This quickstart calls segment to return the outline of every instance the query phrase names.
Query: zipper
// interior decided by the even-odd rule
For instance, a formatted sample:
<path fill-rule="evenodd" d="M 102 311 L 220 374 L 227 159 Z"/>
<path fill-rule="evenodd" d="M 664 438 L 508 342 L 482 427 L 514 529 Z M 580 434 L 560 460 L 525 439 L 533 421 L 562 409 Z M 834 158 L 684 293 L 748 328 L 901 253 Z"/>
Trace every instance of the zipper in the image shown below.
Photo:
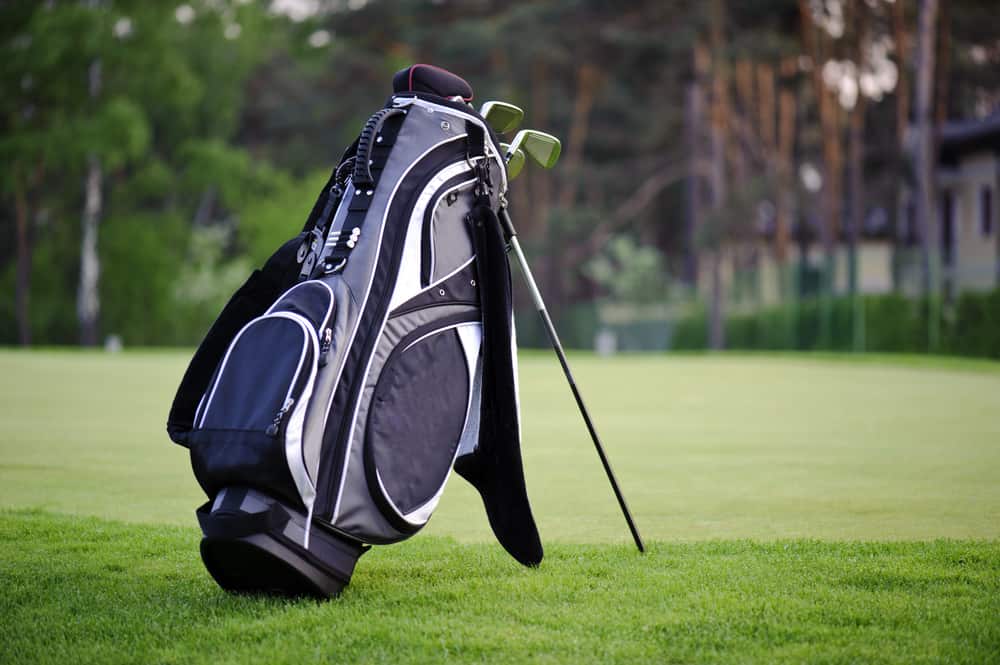
<path fill-rule="evenodd" d="M 283 419 L 294 403 L 295 399 L 291 397 L 287 397 L 284 403 L 275 416 L 271 424 L 266 430 L 266 434 L 271 437 L 276 438 L 278 435 Z"/>
<path fill-rule="evenodd" d="M 328 356 L 332 346 L 332 328 L 328 327 L 323 330 L 323 335 L 319 350 L 318 367 L 325 367 L 328 362 Z"/>

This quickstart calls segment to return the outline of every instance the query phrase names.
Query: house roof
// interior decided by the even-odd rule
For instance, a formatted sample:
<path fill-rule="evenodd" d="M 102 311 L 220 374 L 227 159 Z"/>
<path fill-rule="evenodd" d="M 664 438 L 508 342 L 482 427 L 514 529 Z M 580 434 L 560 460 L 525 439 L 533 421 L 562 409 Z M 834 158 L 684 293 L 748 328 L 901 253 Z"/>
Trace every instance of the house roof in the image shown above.
<path fill-rule="evenodd" d="M 940 156 L 941 162 L 954 162 L 960 155 L 985 150 L 991 150 L 1000 152 L 1000 111 L 982 119 L 976 119 L 946 122 L 942 125 L 939 138 Z"/>

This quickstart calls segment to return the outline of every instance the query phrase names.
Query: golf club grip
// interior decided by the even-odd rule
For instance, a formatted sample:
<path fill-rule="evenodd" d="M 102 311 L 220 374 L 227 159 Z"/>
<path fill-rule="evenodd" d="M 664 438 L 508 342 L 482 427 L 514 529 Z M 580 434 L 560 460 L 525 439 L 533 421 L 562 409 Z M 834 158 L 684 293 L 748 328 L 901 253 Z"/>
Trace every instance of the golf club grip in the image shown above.
<path fill-rule="evenodd" d="M 405 114 L 404 109 L 394 108 L 382 109 L 371 116 L 360 134 L 352 179 L 354 185 L 360 187 L 369 187 L 374 184 L 370 166 L 372 152 L 377 141 L 379 132 L 386 121 L 391 117 Z"/>
<path fill-rule="evenodd" d="M 644 544 L 608 459 L 573 376 L 556 330 L 548 313 L 513 228 L 512 221 L 506 208 L 501 208 L 500 219 L 511 246 L 533 298 L 537 310 L 542 319 L 553 348 L 556 353 L 564 373 L 606 474 L 635 543 L 640 552 L 645 552 Z"/>

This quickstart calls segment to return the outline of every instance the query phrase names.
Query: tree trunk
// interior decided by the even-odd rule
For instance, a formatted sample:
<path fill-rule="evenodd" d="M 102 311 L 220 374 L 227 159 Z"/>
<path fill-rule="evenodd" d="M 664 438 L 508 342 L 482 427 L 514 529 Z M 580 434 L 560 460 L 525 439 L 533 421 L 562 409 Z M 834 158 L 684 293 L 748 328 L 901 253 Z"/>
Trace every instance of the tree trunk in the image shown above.
<path fill-rule="evenodd" d="M 850 111 L 848 157 L 850 184 L 848 244 L 849 266 L 848 270 L 849 290 L 852 308 L 852 349 L 856 352 L 864 351 L 864 307 L 859 293 L 858 276 L 858 243 L 863 228 L 865 204 L 864 173 L 864 141 L 866 102 L 863 92 L 859 90 L 856 106 Z M 854 0 L 851 4 L 854 32 L 854 59 L 859 72 L 866 69 L 866 48 L 868 40 L 867 15 L 862 0 Z"/>
<path fill-rule="evenodd" d="M 779 98 L 777 152 L 777 181 L 775 243 L 775 254 L 779 269 L 779 292 L 790 305 L 786 321 L 785 342 L 788 348 L 797 348 L 797 313 L 798 293 L 794 286 L 795 282 L 792 268 L 788 264 L 788 249 L 790 244 L 791 230 L 796 218 L 794 152 L 796 129 L 796 115 L 797 105 L 795 83 L 798 66 L 795 58 L 785 58 L 780 65 L 781 83 Z"/>
<path fill-rule="evenodd" d="M 87 170 L 84 187 L 84 206 L 81 223 L 80 268 L 77 303 L 77 309 L 81 344 L 85 346 L 95 346 L 98 340 L 99 297 L 99 277 L 100 267 L 98 251 L 98 227 L 102 209 L 102 194 L 103 176 L 100 161 L 97 155 L 92 154 L 87 157 Z M 101 82 L 101 60 L 94 60 L 89 67 L 89 89 L 91 101 L 96 99 L 100 92 Z"/>
<path fill-rule="evenodd" d="M 726 176 L 726 158 L 728 111 L 728 81 L 726 61 L 724 53 L 724 5 L 722 0 L 711 0 L 711 37 L 713 80 L 711 138 L 711 168 L 712 208 L 717 213 L 723 209 L 727 197 Z M 709 347 L 715 351 L 725 348 L 725 286 L 722 280 L 721 268 L 724 240 L 719 232 L 712 256 L 710 321 L 709 326 Z"/>
<path fill-rule="evenodd" d="M 813 81 L 820 120 L 824 169 L 820 229 L 820 236 L 824 251 L 824 266 L 821 284 L 820 309 L 820 334 L 819 347 L 823 349 L 832 347 L 832 299 L 835 276 L 835 252 L 841 215 L 842 177 L 843 163 L 841 147 L 840 124 L 838 103 L 827 89 L 822 79 L 824 55 L 808 0 L 800 0 L 799 4 L 802 21 L 803 40 L 812 60 Z"/>
<path fill-rule="evenodd" d="M 919 11 L 916 60 L 914 165 L 916 174 L 915 192 L 917 229 L 920 237 L 923 278 L 923 291 L 928 303 L 928 346 L 930 351 L 938 351 L 940 340 L 939 320 L 937 303 L 939 296 L 939 248 L 937 226 L 932 217 L 934 209 L 934 184 L 935 164 L 933 126 L 933 83 L 935 67 L 935 27 L 938 5 L 937 0 L 922 0 Z"/>
<path fill-rule="evenodd" d="M 860 234 L 863 226 L 865 192 L 864 187 L 864 149 L 865 106 L 864 98 L 859 95 L 857 106 L 853 109 L 850 119 L 849 149 L 850 189 L 850 226 L 848 230 L 849 272 L 849 290 L 852 306 L 852 349 L 857 352 L 864 350 L 864 333 L 863 304 L 859 293 L 858 274 L 858 246 Z"/>
<path fill-rule="evenodd" d="M 102 175 L 99 159 L 92 154 L 88 159 L 88 165 L 85 183 L 85 200 L 82 221 L 80 260 L 80 273 L 78 289 L 77 308 L 80 331 L 80 343 L 85 346 L 93 346 L 97 344 L 98 338 L 99 295 L 98 291 L 100 266 L 97 249 L 99 216 L 101 211 L 101 195 Z"/>
<path fill-rule="evenodd" d="M 577 68 L 576 83 L 576 92 L 571 116 L 566 150 L 564 155 L 562 172 L 565 178 L 558 201 L 559 207 L 565 210 L 572 208 L 576 201 L 581 175 L 580 171 L 583 160 L 583 152 L 589 131 L 590 114 L 600 81 L 599 71 L 591 64 L 582 64 Z"/>
<path fill-rule="evenodd" d="M 892 24 L 893 40 L 895 44 L 898 79 L 895 92 L 896 110 L 896 156 L 897 172 L 892 184 L 894 205 L 893 218 L 893 268 L 892 273 L 894 290 L 899 291 L 902 286 L 902 255 L 909 238 L 906 189 L 909 182 L 909 172 L 903 166 L 908 162 L 910 150 L 907 144 L 909 132 L 910 95 L 910 74 L 908 69 L 910 62 L 910 38 L 906 29 L 904 0 L 897 0 L 892 5 Z"/>
<path fill-rule="evenodd" d="M 15 304 L 19 341 L 22 346 L 31 346 L 30 299 L 31 253 L 29 231 L 30 213 L 28 209 L 26 194 L 20 180 L 15 177 L 15 213 L 17 240 L 17 255 L 15 297 Z"/>
<path fill-rule="evenodd" d="M 688 172 L 686 178 L 686 211 L 684 235 L 684 279 L 692 289 L 696 289 L 698 280 L 698 260 L 697 231 L 701 224 L 702 208 L 702 176 L 700 166 L 703 135 L 702 121 L 704 102 L 704 89 L 705 71 L 708 67 L 707 58 L 703 46 L 697 44 L 692 53 L 693 77 L 686 90 L 685 111 L 685 137 L 688 154 Z"/>

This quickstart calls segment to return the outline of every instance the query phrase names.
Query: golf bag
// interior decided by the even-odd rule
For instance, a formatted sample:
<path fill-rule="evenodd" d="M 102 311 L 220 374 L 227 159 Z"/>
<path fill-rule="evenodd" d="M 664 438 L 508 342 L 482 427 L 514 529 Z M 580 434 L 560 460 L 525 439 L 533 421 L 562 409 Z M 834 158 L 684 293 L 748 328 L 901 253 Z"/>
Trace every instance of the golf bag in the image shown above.
<path fill-rule="evenodd" d="M 426 524 L 439 501 L 452 467 L 478 489 L 499 543 L 523 565 L 538 565 L 543 553 L 526 494 L 520 454 L 516 356 L 509 265 L 497 211 L 507 191 L 507 174 L 496 134 L 469 104 L 473 91 L 462 78 L 428 65 L 415 65 L 395 74 L 393 96 L 370 119 L 331 175 L 300 234 L 287 242 L 234 294 L 195 353 L 175 397 L 166 426 L 172 439 L 189 449 L 194 474 L 210 500 L 196 511 L 203 533 L 201 556 L 213 578 L 225 589 L 330 596 L 348 584 L 358 558 L 371 546 L 406 540 Z"/>

